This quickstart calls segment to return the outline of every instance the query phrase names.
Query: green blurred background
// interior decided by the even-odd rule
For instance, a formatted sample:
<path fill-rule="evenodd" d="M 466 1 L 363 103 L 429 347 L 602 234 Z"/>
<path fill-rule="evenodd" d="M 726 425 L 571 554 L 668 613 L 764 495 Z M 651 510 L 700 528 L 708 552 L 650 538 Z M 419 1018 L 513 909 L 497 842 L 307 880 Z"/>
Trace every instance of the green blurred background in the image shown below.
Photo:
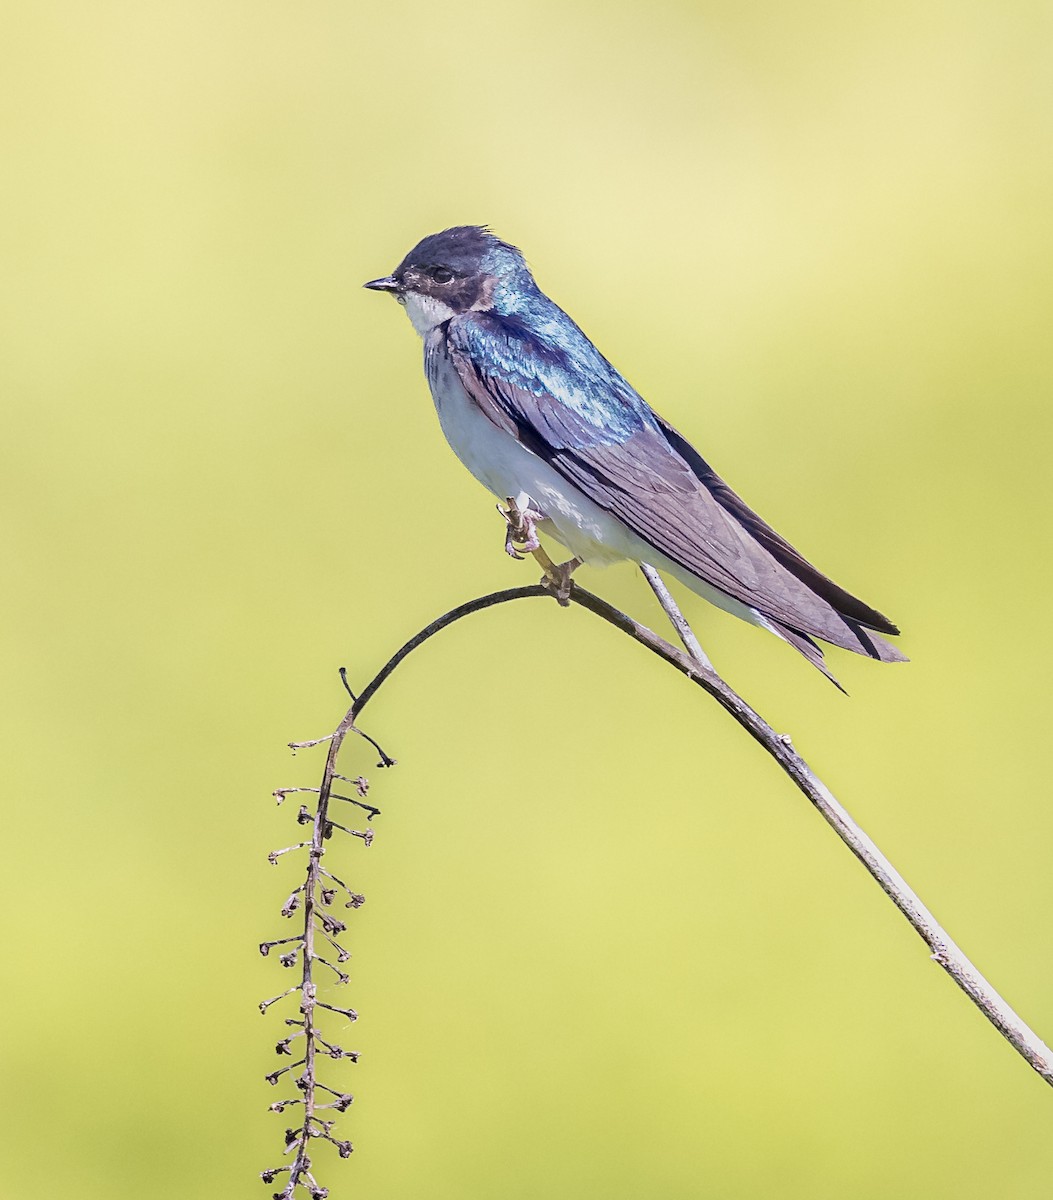
<path fill-rule="evenodd" d="M 689 597 L 684 601 L 718 667 L 809 759 L 1004 993 L 1049 1038 L 1053 1032 L 1048 724 L 1053 243 L 1053 10 L 1044 3 L 541 4 L 37 2 L 5 5 L 0 30 L 3 471 L 5 912 L 2 1115 L 12 1191 L 87 1198 L 268 1196 L 254 1173 L 280 1160 L 282 1118 L 265 1113 L 279 1019 L 253 1007 L 290 981 L 254 944 L 287 933 L 277 911 L 300 865 L 266 866 L 266 850 L 296 840 L 292 807 L 274 808 L 273 787 L 317 782 L 319 752 L 290 757 L 285 742 L 326 733 L 344 709 L 337 665 L 361 685 L 404 637 L 460 599 L 537 576 L 503 556 L 492 502 L 442 443 L 405 316 L 359 283 L 390 270 L 419 237 L 454 223 L 485 222 L 525 249 L 543 285 L 744 496 L 822 567 L 900 622 L 912 664 L 895 670 L 832 652 L 847 701 L 786 647 Z M 340 1128 L 357 1146 L 349 1164 L 317 1156 L 334 1198 L 1045 1197 L 1053 1164 L 1049 1092 L 927 958 L 923 945 L 784 777 L 714 703 L 586 614 L 536 602 L 480 615 L 422 649 L 370 708 L 366 725 L 401 762 L 386 774 L 359 743 L 343 764 L 373 777 L 378 841 L 338 846 L 334 866 L 369 898 L 352 925 L 355 1068 L 330 1071 L 358 1095 Z M 642 619 L 661 615 L 635 572 L 625 567 L 581 579 Z"/>

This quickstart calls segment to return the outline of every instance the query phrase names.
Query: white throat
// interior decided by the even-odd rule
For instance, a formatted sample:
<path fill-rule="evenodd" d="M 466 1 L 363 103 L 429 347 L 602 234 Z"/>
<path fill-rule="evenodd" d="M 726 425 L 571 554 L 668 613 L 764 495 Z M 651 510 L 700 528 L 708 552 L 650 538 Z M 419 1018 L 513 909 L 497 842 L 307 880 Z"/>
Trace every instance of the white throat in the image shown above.
<path fill-rule="evenodd" d="M 408 316 L 416 331 L 423 337 L 433 328 L 456 315 L 455 310 L 436 298 L 425 296 L 415 292 L 409 291 L 404 294 L 404 305 Z"/>

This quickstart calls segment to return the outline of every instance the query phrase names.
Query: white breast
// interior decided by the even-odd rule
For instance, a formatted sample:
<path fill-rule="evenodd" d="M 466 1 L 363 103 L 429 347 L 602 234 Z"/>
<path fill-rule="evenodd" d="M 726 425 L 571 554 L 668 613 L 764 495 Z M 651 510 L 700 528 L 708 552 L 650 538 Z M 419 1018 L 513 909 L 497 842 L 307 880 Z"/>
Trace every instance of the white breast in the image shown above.
<path fill-rule="evenodd" d="M 621 523 L 599 508 L 553 469 L 489 419 L 468 396 L 451 362 L 439 348 L 433 355 L 429 381 L 441 428 L 457 457 L 478 480 L 502 501 L 510 497 L 543 512 L 549 520 L 544 528 L 581 559 L 600 566 L 632 556 L 628 548 L 633 536 Z"/>

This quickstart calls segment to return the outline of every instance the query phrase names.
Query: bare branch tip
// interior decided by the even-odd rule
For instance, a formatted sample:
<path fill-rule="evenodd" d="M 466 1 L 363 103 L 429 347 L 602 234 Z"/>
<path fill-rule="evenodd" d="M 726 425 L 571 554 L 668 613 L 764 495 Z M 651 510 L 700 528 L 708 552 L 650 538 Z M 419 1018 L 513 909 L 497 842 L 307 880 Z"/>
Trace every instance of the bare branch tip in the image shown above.
<path fill-rule="evenodd" d="M 341 681 L 347 693 L 350 697 L 353 703 L 357 703 L 358 697 L 349 685 L 347 678 L 347 668 L 342 666 L 338 670 Z"/>

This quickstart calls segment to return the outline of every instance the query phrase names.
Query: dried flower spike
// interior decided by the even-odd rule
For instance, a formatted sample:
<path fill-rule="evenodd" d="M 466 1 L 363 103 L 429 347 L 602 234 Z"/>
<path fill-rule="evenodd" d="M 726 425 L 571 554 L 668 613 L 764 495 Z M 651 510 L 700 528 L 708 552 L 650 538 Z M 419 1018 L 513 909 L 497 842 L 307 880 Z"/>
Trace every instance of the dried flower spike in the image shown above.
<path fill-rule="evenodd" d="M 294 792 L 316 796 L 314 810 L 302 803 L 295 816 L 298 824 L 312 827 L 310 840 L 270 852 L 268 861 L 276 865 L 280 857 L 304 849 L 307 853 L 303 882 L 290 893 L 281 910 L 282 917 L 302 921 L 302 932 L 293 937 L 259 943 L 260 954 L 268 957 L 272 948 L 285 946 L 277 958 L 283 968 L 300 967 L 300 983 L 259 1005 L 262 1012 L 292 993 L 299 994 L 299 1009 L 303 1019 L 284 1018 L 299 1031 L 280 1039 L 275 1045 L 276 1054 L 292 1056 L 291 1041 L 304 1037 L 303 1058 L 264 1076 L 272 1087 L 289 1071 L 300 1069 L 293 1082 L 300 1096 L 272 1102 L 270 1110 L 281 1114 L 291 1105 L 303 1105 L 303 1125 L 285 1131 L 286 1151 L 294 1157 L 289 1167 L 271 1169 L 260 1174 L 264 1182 L 272 1182 L 280 1169 L 289 1171 L 289 1179 L 278 1200 L 294 1200 L 304 1192 L 315 1200 L 322 1200 L 330 1194 L 314 1177 L 307 1149 L 312 1140 L 324 1140 L 333 1145 L 342 1159 L 351 1155 L 352 1143 L 333 1134 L 334 1122 L 320 1116 L 323 1109 L 344 1114 L 353 1100 L 350 1093 L 334 1090 L 317 1078 L 316 1059 L 358 1061 L 358 1051 L 348 1051 L 323 1037 L 317 1022 L 329 1012 L 350 1022 L 358 1018 L 354 1008 L 333 1006 L 317 998 L 316 964 L 324 965 L 336 975 L 335 986 L 347 986 L 351 977 L 318 953 L 316 943 L 321 939 L 333 946 L 338 963 L 349 961 L 350 953 L 338 940 L 349 928 L 328 910 L 341 888 L 349 898 L 345 907 L 357 910 L 365 899 L 320 864 L 327 850 L 325 843 L 337 829 L 371 845 L 374 830 L 356 831 L 332 821 L 328 814 L 335 779 L 351 784 L 353 795 L 338 797 L 364 809 L 371 820 L 380 810 L 363 802 L 369 786 L 364 777 L 339 776 L 334 767 L 347 734 L 354 729 L 352 709 L 333 735 L 313 743 L 300 743 L 296 748 L 328 743 L 327 756 L 321 784 L 318 788 L 295 787 L 278 789 L 273 793 L 278 803 Z M 387 766 L 394 761 L 377 747 Z M 323 1092 L 335 1098 L 322 1102 Z M 368 735 L 362 734 L 367 742 L 377 745 Z"/>

